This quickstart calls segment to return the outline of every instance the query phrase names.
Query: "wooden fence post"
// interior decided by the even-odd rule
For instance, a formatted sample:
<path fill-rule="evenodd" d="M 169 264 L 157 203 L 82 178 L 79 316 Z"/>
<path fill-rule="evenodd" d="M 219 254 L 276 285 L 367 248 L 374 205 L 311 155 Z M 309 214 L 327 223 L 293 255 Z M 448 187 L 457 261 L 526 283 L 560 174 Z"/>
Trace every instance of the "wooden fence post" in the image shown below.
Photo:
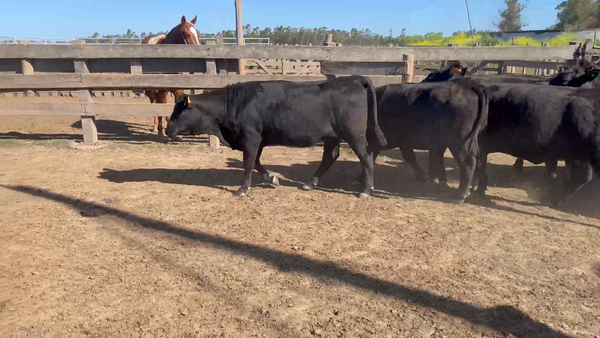
<path fill-rule="evenodd" d="M 33 75 L 34 73 L 33 61 L 30 59 L 22 59 L 21 62 L 21 73 L 24 75 Z M 26 40 L 23 40 L 19 41 L 20 46 L 21 45 L 26 45 L 30 43 L 30 41 Z M 25 92 L 26 96 L 30 96 L 32 93 L 35 94 L 33 91 L 29 90 Z"/>
<path fill-rule="evenodd" d="M 83 140 L 85 145 L 93 145 L 98 142 L 98 138 L 97 129 L 95 123 L 95 116 L 89 116 L 85 115 L 81 117 L 82 128 L 83 134 Z M 88 103 L 93 103 L 93 99 L 91 94 L 91 90 L 83 89 L 78 91 L 78 99 L 80 103 L 84 105 Z M 84 73 L 89 73 L 89 71 L 86 60 L 75 60 L 74 65 L 75 73 L 83 74 Z M 77 40 L 72 42 L 72 44 L 85 44 L 85 41 Z"/>
<path fill-rule="evenodd" d="M 141 59 L 135 59 L 130 61 L 130 74 L 135 75 L 142 75 L 143 73 L 142 64 Z M 134 89 L 136 90 L 129 91 L 127 92 L 138 95 L 142 93 L 143 93 L 143 89 Z"/>
<path fill-rule="evenodd" d="M 242 21 L 242 0 L 235 0 L 236 18 L 236 28 L 237 46 L 245 46 L 244 34 L 244 29 Z M 239 75 L 245 75 L 246 62 L 245 59 L 238 59 L 239 72 L 238 70 Z"/>
<path fill-rule="evenodd" d="M 33 64 L 31 59 L 22 59 L 21 62 L 21 70 L 23 75 L 33 75 L 34 71 Z M 23 40 L 19 41 L 20 46 L 21 45 L 26 45 L 30 43 L 30 41 L 26 40 Z"/>
<path fill-rule="evenodd" d="M 209 75 L 218 75 L 217 71 L 216 60 L 214 59 L 206 59 L 206 74 Z M 217 137 L 213 135 L 209 135 L 209 145 L 211 150 L 218 150 L 220 147 L 220 142 L 218 138 L 219 137 Z M 207 45 L 210 44 L 217 44 L 217 41 L 207 41 Z M 222 39 L 219 40 L 222 42 Z"/>
<path fill-rule="evenodd" d="M 505 68 L 504 63 L 505 62 L 501 61 L 499 63 L 498 71 L 498 75 L 501 75 L 505 73 Z"/>
<path fill-rule="evenodd" d="M 414 55 L 410 54 L 403 54 L 403 59 L 406 63 L 406 68 L 405 73 L 403 76 L 403 83 L 412 83 L 414 79 Z"/>

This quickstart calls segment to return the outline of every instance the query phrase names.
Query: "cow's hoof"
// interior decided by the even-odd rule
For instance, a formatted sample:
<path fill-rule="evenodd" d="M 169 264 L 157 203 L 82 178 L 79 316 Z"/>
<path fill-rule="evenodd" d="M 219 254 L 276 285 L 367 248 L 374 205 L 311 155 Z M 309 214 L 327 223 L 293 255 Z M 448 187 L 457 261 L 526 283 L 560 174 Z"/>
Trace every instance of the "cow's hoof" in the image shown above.
<path fill-rule="evenodd" d="M 238 189 L 234 194 L 234 195 L 239 197 L 243 197 L 247 195 L 247 191 L 243 191 L 245 190 L 242 188 Z"/>
<path fill-rule="evenodd" d="M 172 140 L 170 141 L 175 142 L 181 142 L 185 141 L 179 136 L 176 136 L 170 139 Z"/>
<path fill-rule="evenodd" d="M 370 195 L 366 193 L 360 193 L 358 197 L 360 199 L 367 199 Z"/>
<path fill-rule="evenodd" d="M 313 188 L 317 187 L 317 186 L 319 182 L 319 178 L 315 177 L 314 176 L 310 184 L 304 184 L 302 188 L 303 190 L 308 191 L 312 190 Z"/>
<path fill-rule="evenodd" d="M 449 188 L 448 182 L 446 181 L 442 181 L 438 183 L 437 186 L 442 189 L 446 189 Z"/>
<path fill-rule="evenodd" d="M 466 198 L 467 197 L 461 197 L 453 199 L 450 202 L 453 204 L 463 204 L 465 202 Z"/>
<path fill-rule="evenodd" d="M 272 176 L 271 184 L 276 185 L 274 186 L 279 186 L 280 184 L 278 178 L 274 176 Z"/>

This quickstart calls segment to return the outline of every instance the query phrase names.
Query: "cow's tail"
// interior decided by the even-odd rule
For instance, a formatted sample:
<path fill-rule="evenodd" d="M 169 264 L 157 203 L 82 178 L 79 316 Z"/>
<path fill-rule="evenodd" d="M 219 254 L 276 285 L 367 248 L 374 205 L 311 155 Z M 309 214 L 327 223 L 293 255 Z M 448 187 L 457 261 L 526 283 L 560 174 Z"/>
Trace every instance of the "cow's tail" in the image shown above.
<path fill-rule="evenodd" d="M 484 87 L 479 85 L 473 85 L 472 90 L 478 95 L 478 113 L 472 133 L 470 139 L 469 152 L 477 157 L 481 156 L 481 153 L 479 143 L 479 135 L 482 129 L 487 125 L 489 109 L 489 99 Z"/>
<path fill-rule="evenodd" d="M 370 79 L 364 77 L 360 77 L 362 84 L 367 91 L 368 109 L 367 137 L 367 141 L 371 144 L 373 143 L 378 147 L 383 147 L 387 145 L 387 141 L 383 133 L 380 128 L 378 123 L 377 108 L 377 98 L 376 94 L 375 89 Z"/>

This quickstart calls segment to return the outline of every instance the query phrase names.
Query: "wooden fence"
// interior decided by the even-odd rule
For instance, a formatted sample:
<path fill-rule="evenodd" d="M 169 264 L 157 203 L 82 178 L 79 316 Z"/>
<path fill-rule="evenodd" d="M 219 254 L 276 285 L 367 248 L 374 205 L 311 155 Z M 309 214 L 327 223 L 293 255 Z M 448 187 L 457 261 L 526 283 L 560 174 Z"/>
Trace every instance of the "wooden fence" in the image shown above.
<path fill-rule="evenodd" d="M 305 61 L 299 60 L 264 60 L 246 60 L 246 68 L 245 75 L 321 75 L 321 62 L 310 60 Z"/>
<path fill-rule="evenodd" d="M 84 142 L 93 143 L 98 139 L 93 119 L 97 116 L 169 116 L 173 105 L 108 103 L 104 104 L 94 103 L 91 90 L 175 89 L 213 89 L 240 82 L 277 80 L 308 81 L 325 80 L 324 75 L 342 75 L 357 74 L 369 76 L 376 85 L 404 82 L 412 82 L 414 71 L 414 59 L 435 61 L 458 60 L 477 62 L 493 60 L 516 62 L 525 59 L 571 59 L 573 51 L 572 47 L 476 47 L 472 48 L 436 47 L 329 47 L 287 46 L 226 46 L 217 44 L 197 46 L 177 45 L 87 45 L 77 42 L 70 45 L 0 45 L 0 91 L 8 92 L 32 90 L 78 90 L 79 103 L 0 103 L 0 115 L 68 115 L 81 116 L 84 133 Z M 238 59 L 252 59 L 264 73 L 255 72 L 251 75 L 238 75 Z M 278 66 L 259 65 L 260 60 L 282 60 L 281 72 L 275 70 Z M 285 69 L 287 62 L 297 63 L 293 71 Z M 314 69 L 306 73 L 307 68 L 318 67 L 322 75 L 315 75 Z"/>

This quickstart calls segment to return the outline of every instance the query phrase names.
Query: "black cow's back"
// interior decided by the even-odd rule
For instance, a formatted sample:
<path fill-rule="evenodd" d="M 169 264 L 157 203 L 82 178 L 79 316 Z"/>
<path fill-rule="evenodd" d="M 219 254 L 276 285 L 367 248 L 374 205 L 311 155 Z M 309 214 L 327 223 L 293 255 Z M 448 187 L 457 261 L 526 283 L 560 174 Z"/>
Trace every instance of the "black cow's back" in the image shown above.
<path fill-rule="evenodd" d="M 541 163 L 547 158 L 566 158 L 577 157 L 579 153 L 589 152 L 594 147 L 590 139 L 594 133 L 594 124 L 596 119 L 594 111 L 594 101 L 576 95 L 577 89 L 564 87 L 526 85 L 513 85 L 500 84 L 486 86 L 490 101 L 490 109 L 488 126 L 480 138 L 486 153 L 501 152 L 524 158 L 534 163 Z"/>
<path fill-rule="evenodd" d="M 447 143 L 451 134 L 461 127 L 462 123 L 472 125 L 477 115 L 478 105 L 478 97 L 470 90 L 454 82 L 435 83 L 400 85 L 389 85 L 377 89 L 379 122 L 388 142 L 388 148 L 398 147 L 399 145 L 406 144 L 411 148 L 418 149 L 430 149 L 434 144 Z M 462 114 L 469 109 L 473 114 Z"/>

